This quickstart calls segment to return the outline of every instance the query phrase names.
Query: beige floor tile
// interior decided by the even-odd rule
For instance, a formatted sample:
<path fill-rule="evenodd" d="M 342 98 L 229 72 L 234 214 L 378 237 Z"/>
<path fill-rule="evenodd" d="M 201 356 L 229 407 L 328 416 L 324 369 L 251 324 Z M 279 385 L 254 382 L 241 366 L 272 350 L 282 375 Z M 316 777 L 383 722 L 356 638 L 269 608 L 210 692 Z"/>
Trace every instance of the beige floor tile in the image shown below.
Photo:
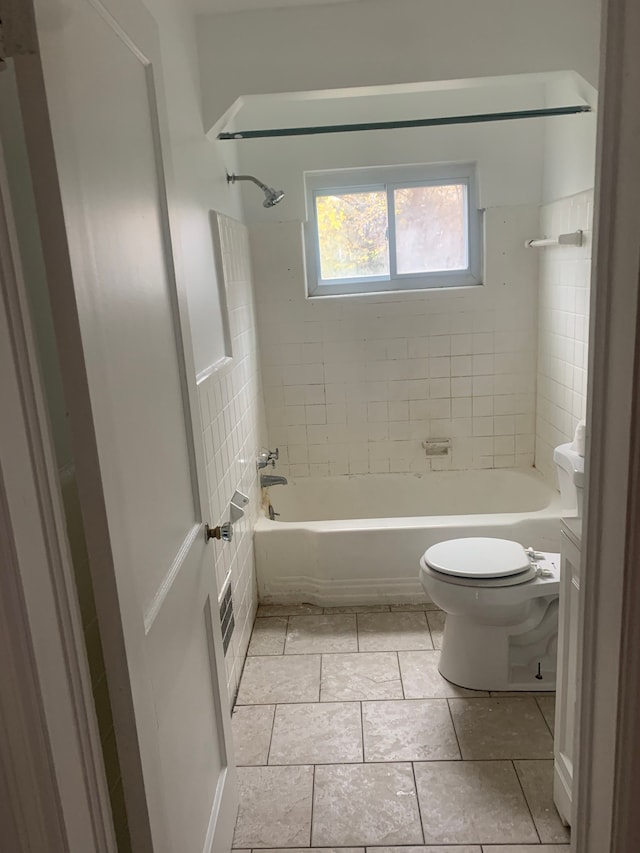
<path fill-rule="evenodd" d="M 555 691 L 490 691 L 490 696 L 497 698 L 534 698 L 555 697 Z"/>
<path fill-rule="evenodd" d="M 329 845 L 421 844 L 423 839 L 411 764 L 330 765 L 317 767 L 315 773 L 312 838 L 312 845 L 323 847 Z"/>
<path fill-rule="evenodd" d="M 416 611 L 435 610 L 439 610 L 438 606 L 430 602 L 425 601 L 411 604 L 394 604 L 390 605 L 390 609 L 394 612 L 405 612 Z"/>
<path fill-rule="evenodd" d="M 339 702 L 285 705 L 279 705 L 276 711 L 269 760 L 270 765 L 283 764 L 317 764 L 363 762 L 361 716 L 360 703 Z"/>
<path fill-rule="evenodd" d="M 286 853 L 317 853 L 343 853 L 365 853 L 365 847 L 337 847 L 335 848 L 287 848 Z M 281 849 L 273 849 L 271 850 L 265 850 L 264 853 L 285 853 Z M 243 853 L 249 853 L 249 851 L 243 851 Z"/>
<path fill-rule="evenodd" d="M 446 699 L 429 700 L 408 700 L 373 702 L 363 702 L 362 708 L 365 754 L 365 761 L 419 761 L 460 759 L 460 754 Z"/>
<path fill-rule="evenodd" d="M 534 844 L 539 840 L 512 763 L 508 761 L 417 762 L 414 767 L 426 844 L 470 844 L 511 843 Z"/>
<path fill-rule="evenodd" d="M 438 670 L 440 651 L 402 651 L 398 654 L 400 665 L 405 698 L 410 699 L 489 696 L 487 692 L 469 690 L 452 684 L 442 677 Z"/>
<path fill-rule="evenodd" d="M 290 616 L 285 647 L 285 654 L 336 653 L 345 653 L 357 651 L 356 615 L 352 614 L 342 614 L 344 615 Z"/>
<path fill-rule="evenodd" d="M 322 661 L 321 702 L 387 699 L 403 699 L 402 685 L 396 652 L 377 653 L 333 654 L 324 656 Z"/>
<path fill-rule="evenodd" d="M 488 845 L 483 847 L 483 853 L 570 853 L 569 844 L 553 844 L 551 845 L 541 844 L 532 847 L 531 845 Z"/>
<path fill-rule="evenodd" d="M 280 655 L 284 653 L 285 636 L 286 636 L 288 617 L 266 617 L 264 618 L 257 618 L 254 624 L 247 655 Z"/>
<path fill-rule="evenodd" d="M 427 619 L 433 643 L 435 649 L 441 649 L 444 630 L 445 619 L 446 615 L 443 611 L 431 611 L 427 613 Z"/>
<path fill-rule="evenodd" d="M 310 766 L 289 767 L 252 767 L 238 768 L 240 803 L 233 845 L 238 848 L 285 848 L 309 845 L 311 825 L 313 776 L 314 769 Z"/>
<path fill-rule="evenodd" d="M 324 609 L 324 614 L 357 613 L 382 612 L 389 612 L 391 606 L 387 605 L 382 604 L 378 605 L 357 605 L 326 607 Z"/>
<path fill-rule="evenodd" d="M 555 715 L 555 696 L 545 697 L 538 697 L 536 700 L 541 711 L 552 733 L 554 733 Z"/>
<path fill-rule="evenodd" d="M 246 659 L 237 700 L 237 705 L 307 702 L 318 701 L 320 680 L 320 655 L 306 655 L 304 656 L 253 656 Z"/>
<path fill-rule="evenodd" d="M 393 613 L 365 614 L 358 614 L 358 648 L 362 652 L 412 650 L 424 650 L 434 648 L 428 628 L 425 612 L 395 612 Z"/>
<path fill-rule="evenodd" d="M 275 709 L 275 705 L 245 705 L 247 706 L 235 706 L 232 717 L 232 728 L 236 762 L 238 766 L 261 765 L 267 765 Z"/>
<path fill-rule="evenodd" d="M 545 843 L 560 843 L 569 841 L 569 831 L 562 823 L 553 802 L 553 761 L 549 760 L 514 761 L 514 763 L 519 777 L 541 841 Z"/>
<path fill-rule="evenodd" d="M 415 846 L 393 847 L 383 847 L 367 848 L 367 853 L 482 853 L 482 848 L 478 845 L 467 845 L 461 846 L 457 845 L 451 846 L 448 845 L 444 846 L 439 845 L 437 846 Z M 537 853 L 537 847 L 536 849 L 529 853 Z"/>
<path fill-rule="evenodd" d="M 467 760 L 510 759 L 524 758 L 539 759 L 553 757 L 553 740 L 534 698 L 478 698 L 468 699 L 458 698 L 449 700 L 451 711 L 463 758 Z"/>
<path fill-rule="evenodd" d="M 257 612 L 257 617 L 281 616 L 319 614 L 323 614 L 323 608 L 312 604 L 292 604 L 290 605 L 259 605 Z"/>

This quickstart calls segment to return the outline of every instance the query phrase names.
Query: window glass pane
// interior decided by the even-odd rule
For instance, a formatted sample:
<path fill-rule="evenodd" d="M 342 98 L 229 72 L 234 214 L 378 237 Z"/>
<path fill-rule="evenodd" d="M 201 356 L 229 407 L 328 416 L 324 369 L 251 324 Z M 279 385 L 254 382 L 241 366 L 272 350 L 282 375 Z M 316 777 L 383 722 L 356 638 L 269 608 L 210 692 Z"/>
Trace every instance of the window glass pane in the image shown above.
<path fill-rule="evenodd" d="M 423 273 L 450 270 L 466 269 L 468 265 L 466 222 L 466 186 L 462 184 L 398 188 L 394 192 L 397 268 L 398 274 Z"/>
<path fill-rule="evenodd" d="M 321 274 L 321 279 L 325 280 L 389 275 L 387 196 L 384 190 L 316 196 L 316 208 Z"/>

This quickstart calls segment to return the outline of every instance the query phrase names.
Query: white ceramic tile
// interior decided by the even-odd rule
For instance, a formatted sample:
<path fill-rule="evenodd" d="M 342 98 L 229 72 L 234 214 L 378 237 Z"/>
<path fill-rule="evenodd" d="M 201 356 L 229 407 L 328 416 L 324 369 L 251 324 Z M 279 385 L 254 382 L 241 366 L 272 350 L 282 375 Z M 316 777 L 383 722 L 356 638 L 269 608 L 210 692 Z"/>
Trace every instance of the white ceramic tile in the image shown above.
<path fill-rule="evenodd" d="M 589 244 L 583 248 L 548 249 L 540 265 L 536 442 L 536 466 L 550 483 L 555 484 L 555 467 L 552 459 L 553 447 L 571 440 L 578 420 L 584 417 L 586 408 L 586 389 L 582 379 L 586 363 L 589 298 L 589 277 L 591 248 Z M 587 230 L 591 229 L 592 190 L 567 199 L 561 199 L 543 207 L 541 211 L 541 223 L 543 227 L 554 228 L 562 221 L 568 221 L 569 216 L 577 216 L 577 227 Z"/>
<path fill-rule="evenodd" d="M 460 759 L 460 752 L 446 699 L 432 700 L 409 700 L 370 702 L 362 702 L 362 720 L 364 736 L 365 758 L 366 762 L 387 761 L 427 761 Z"/>
<path fill-rule="evenodd" d="M 508 761 L 417 762 L 414 767 L 426 844 L 494 844 L 499 842 L 533 844 L 538 843 L 538 837 L 512 763 Z"/>
<path fill-rule="evenodd" d="M 533 387 L 535 380 L 536 294 L 537 255 L 503 251 L 504 245 L 518 245 L 536 229 L 534 208 L 502 208 L 500 216 L 487 212 L 487 285 L 480 294 L 473 289 L 444 294 L 386 295 L 368 303 L 344 300 L 340 305 L 305 299 L 304 262 L 298 222 L 270 223 L 251 227 L 255 269 L 259 271 L 258 314 L 267 400 L 276 388 L 297 389 L 287 394 L 286 405 L 305 407 L 303 423 L 300 411 L 288 414 L 296 420 L 288 429 L 316 430 L 326 424 L 341 424 L 346 430 L 345 443 L 363 442 L 368 452 L 372 443 L 390 440 L 413 440 L 415 452 L 420 449 L 418 438 L 398 437 L 398 429 L 383 431 L 391 424 L 419 423 L 422 435 L 428 435 L 434 421 L 451 418 L 451 399 L 469 398 L 473 395 L 492 397 L 510 364 L 520 379 Z M 336 460 L 309 462 L 305 458 L 295 463 L 295 476 L 318 476 L 343 470 L 347 464 L 349 473 L 411 471 L 411 453 L 399 454 L 370 453 L 339 465 Z M 453 467 L 482 467 L 493 464 L 492 452 L 481 458 L 460 455 L 448 463 Z M 283 401 L 267 408 L 268 432 L 274 436 L 282 418 Z M 296 446 L 329 443 L 318 430 L 305 437 L 299 430 L 291 442 Z M 523 451 L 521 462 L 531 464 L 533 450 Z M 533 413 L 533 399 L 526 413 Z M 498 286 L 505 280 L 509 288 Z"/>
<path fill-rule="evenodd" d="M 238 768 L 240 802 L 233 844 L 235 848 L 285 848 L 309 845 L 311 826 L 313 776 L 314 769 L 310 766 L 294 766 L 290 767 L 244 767 Z"/>
<path fill-rule="evenodd" d="M 312 844 L 318 846 L 401 844 L 419 844 L 423 841 L 421 825 L 411 764 L 385 764 L 317 766 L 315 773 L 313 811 Z"/>
<path fill-rule="evenodd" d="M 359 762 L 363 761 L 361 714 L 360 703 L 339 702 L 284 705 L 277 706 L 269 755 L 269 765 L 304 764 L 317 764 Z"/>
<path fill-rule="evenodd" d="M 285 654 L 290 655 L 297 654 L 355 652 L 358 648 L 355 614 L 335 614 L 329 615 L 290 616 L 289 621 L 285 647 Z"/>
<path fill-rule="evenodd" d="M 259 448 L 266 442 L 266 435 L 262 435 L 263 405 L 259 365 L 251 263 L 247 228 L 238 222 L 220 215 L 221 247 L 227 297 L 231 318 L 233 361 L 225 372 L 215 372 L 198 383 L 198 393 L 207 460 L 207 483 L 210 523 L 215 525 L 225 520 L 230 496 L 236 488 L 249 495 L 250 500 L 242 527 L 237 530 L 234 540 L 214 555 L 218 592 L 222 593 L 231 584 L 236 622 L 234 634 L 225 658 L 229 697 L 233 701 L 250 636 L 257 603 L 253 545 L 253 529 L 259 513 L 260 493 L 254 461 Z"/>

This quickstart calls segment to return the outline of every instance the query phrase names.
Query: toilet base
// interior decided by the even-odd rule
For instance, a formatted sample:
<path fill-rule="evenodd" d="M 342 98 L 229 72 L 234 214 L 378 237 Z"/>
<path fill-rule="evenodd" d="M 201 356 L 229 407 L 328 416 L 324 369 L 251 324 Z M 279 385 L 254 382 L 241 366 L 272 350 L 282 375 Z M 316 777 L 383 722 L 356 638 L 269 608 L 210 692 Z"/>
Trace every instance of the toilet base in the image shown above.
<path fill-rule="evenodd" d="M 474 622 L 466 615 L 447 615 L 445 625 L 439 669 L 444 678 L 456 685 L 470 689 L 486 691 L 554 691 L 556 683 L 557 634 L 558 628 L 558 596 L 552 596 L 547 599 L 537 599 L 537 613 L 521 625 L 487 625 Z"/>

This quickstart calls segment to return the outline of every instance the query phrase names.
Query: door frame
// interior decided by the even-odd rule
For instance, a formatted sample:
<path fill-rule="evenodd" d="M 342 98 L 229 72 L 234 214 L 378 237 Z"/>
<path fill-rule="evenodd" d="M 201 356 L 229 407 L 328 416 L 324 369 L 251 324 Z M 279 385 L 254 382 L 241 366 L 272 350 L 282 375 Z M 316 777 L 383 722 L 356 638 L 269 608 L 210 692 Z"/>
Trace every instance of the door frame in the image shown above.
<path fill-rule="evenodd" d="M 8 849 L 26 851 L 48 850 L 52 853 L 116 853 L 116 844 L 85 645 L 55 461 L 20 262 L 3 152 L 0 140 L 0 330 L 0 408 L 2 414 L 0 469 L 0 644 L 4 652 L 0 657 L 0 830 Z"/>
<path fill-rule="evenodd" d="M 640 7 L 635 0 L 603 0 L 598 165 L 592 299 L 589 413 L 590 434 L 601 440 L 589 442 L 589 472 L 584 559 L 585 586 L 582 620 L 580 762 L 576 768 L 577 792 L 572 849 L 578 853 L 629 853 L 640 837 L 639 789 L 640 731 L 637 709 L 640 698 L 640 459 L 640 211 L 640 162 L 636 154 L 640 143 L 640 115 L 637 109 L 637 93 L 640 89 L 640 55 L 635 47 L 640 30 Z M 55 618 L 55 602 L 50 602 L 41 617 L 54 646 L 67 649 L 71 668 L 83 672 L 84 649 Z M 31 527 L 45 529 L 60 508 L 46 476 L 39 493 L 39 504 L 28 517 Z M 74 682 L 68 670 L 53 697 L 49 695 L 39 727 L 46 732 L 49 721 L 59 717 L 64 697 L 73 693 Z M 58 808 L 50 776 L 41 780 L 43 808 L 33 819 L 47 832 Z M 16 684 L 23 691 L 40 685 L 39 665 L 43 663 L 36 649 L 34 659 L 23 659 L 23 676 Z M 34 637 L 35 629 L 13 619 L 6 627 L 16 645 Z M 46 427 L 37 417 L 30 425 L 32 436 L 46 449 L 48 438 Z M 73 612 L 75 593 L 65 574 L 60 604 Z M 23 376 L 34 369 L 27 352 L 16 351 L 16 367 Z M 10 722 L 29 737 L 34 721 L 16 714 Z M 102 758 L 89 753 L 78 757 L 94 775 Z M 6 524 L 13 512 L 23 510 L 0 502 L 0 524 Z M 22 329 L 29 320 L 23 304 L 12 322 Z M 57 734 L 51 740 L 51 755 L 68 745 Z M 30 754 L 24 772 L 38 773 L 39 763 Z M 81 690 L 86 718 L 91 716 L 88 698 Z M 106 837 L 110 815 L 101 811 Z M 3 386 L 0 409 L 8 404 Z"/>
<path fill-rule="evenodd" d="M 579 853 L 627 853 L 638 848 L 640 836 L 640 780 L 637 770 L 640 760 L 640 721 L 637 710 L 640 699 L 640 166 L 640 112 L 636 93 L 640 90 L 640 53 L 636 50 L 640 31 L 640 4 L 635 0 L 604 0 L 602 18 L 600 87 L 591 306 L 589 369 L 588 492 L 583 541 L 583 568 L 584 592 L 581 619 L 581 713 L 575 785 L 577 793 L 573 822 L 573 849 Z"/>

